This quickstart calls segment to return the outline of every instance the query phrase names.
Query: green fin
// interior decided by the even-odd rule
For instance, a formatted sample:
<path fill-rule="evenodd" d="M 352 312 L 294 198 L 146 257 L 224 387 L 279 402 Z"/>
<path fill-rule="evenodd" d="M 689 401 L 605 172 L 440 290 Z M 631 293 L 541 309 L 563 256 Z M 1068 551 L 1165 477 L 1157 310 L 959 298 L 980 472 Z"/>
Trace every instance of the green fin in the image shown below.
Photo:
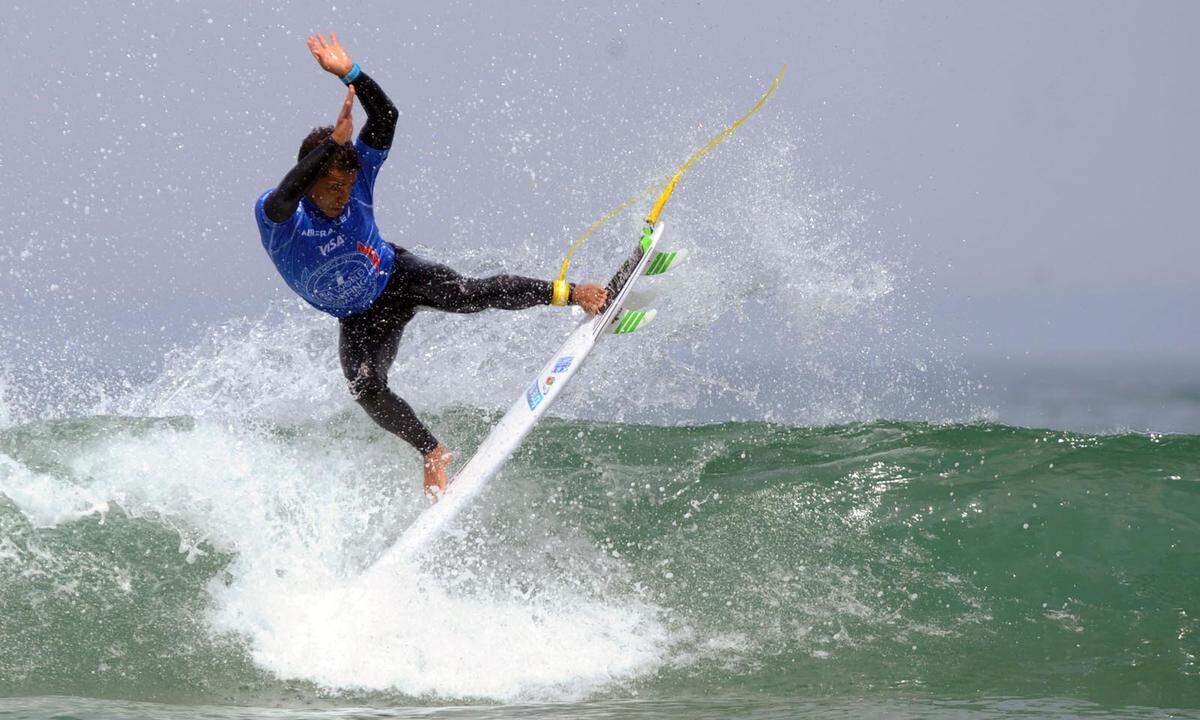
<path fill-rule="evenodd" d="M 687 249 L 675 251 L 660 251 L 656 252 L 647 266 L 644 274 L 648 276 L 653 276 L 663 274 L 680 262 L 687 256 Z"/>
<path fill-rule="evenodd" d="M 654 309 L 648 310 L 626 310 L 621 316 L 613 330 L 613 334 L 627 334 L 633 332 L 652 321 L 656 314 Z"/>

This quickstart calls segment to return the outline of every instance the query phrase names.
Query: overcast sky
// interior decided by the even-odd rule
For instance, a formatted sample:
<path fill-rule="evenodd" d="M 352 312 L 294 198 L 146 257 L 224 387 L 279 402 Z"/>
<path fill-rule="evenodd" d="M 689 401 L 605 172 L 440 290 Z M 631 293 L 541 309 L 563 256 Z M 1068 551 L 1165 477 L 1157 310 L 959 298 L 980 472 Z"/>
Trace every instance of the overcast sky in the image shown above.
<path fill-rule="evenodd" d="M 650 144 L 672 135 L 686 138 L 651 159 L 682 158 L 698 138 L 748 105 L 785 61 L 791 70 L 766 119 L 745 133 L 759 142 L 786 122 L 792 140 L 803 139 L 808 171 L 869 195 L 878 227 L 895 234 L 897 253 L 934 288 L 926 295 L 933 322 L 946 336 L 965 336 L 969 354 L 1200 353 L 1200 258 L 1195 209 L 1200 180 L 1200 95 L 1196 91 L 1200 2 L 877 3 L 873 2 L 601 3 L 105 2 L 8 2 L 0 35 L 7 60 L 0 92 L 10 121 L 0 151 L 0 315 L 12 360 L 35 348 L 62 353 L 68 344 L 127 360 L 190 339 L 207 323 L 250 313 L 286 291 L 259 245 L 250 203 L 285 172 L 306 129 L 331 121 L 342 93 L 337 81 L 317 70 L 302 42 L 308 31 L 332 29 L 402 107 L 397 150 L 377 189 L 383 234 L 397 243 L 443 237 L 446 258 L 482 241 L 470 228 L 474 217 L 505 218 L 515 243 L 545 240 L 556 246 L 661 168 L 638 167 Z"/>

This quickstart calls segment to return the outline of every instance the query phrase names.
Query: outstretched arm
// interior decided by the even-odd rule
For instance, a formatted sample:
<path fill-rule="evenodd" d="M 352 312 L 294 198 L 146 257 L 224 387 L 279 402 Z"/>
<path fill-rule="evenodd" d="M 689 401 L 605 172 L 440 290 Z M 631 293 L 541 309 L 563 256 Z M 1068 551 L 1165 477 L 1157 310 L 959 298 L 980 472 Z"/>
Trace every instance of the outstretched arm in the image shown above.
<path fill-rule="evenodd" d="M 389 149 L 393 139 L 398 116 L 398 111 L 379 85 L 356 65 L 338 40 L 335 33 L 330 33 L 328 40 L 320 33 L 307 38 L 309 49 L 320 66 L 327 71 L 337 76 L 345 83 L 354 87 L 367 115 L 367 121 L 360 134 L 360 140 L 374 148 L 384 150 Z"/>
<path fill-rule="evenodd" d="M 294 214 L 300 200 L 325 169 L 328 160 L 338 144 L 343 144 L 349 141 L 353 131 L 352 116 L 354 89 L 349 88 L 331 137 L 322 142 L 301 159 L 285 176 L 278 186 L 264 201 L 264 212 L 270 221 L 276 223 L 282 222 Z"/>
<path fill-rule="evenodd" d="M 396 107 L 376 82 L 360 70 L 352 85 L 367 114 L 367 120 L 359 136 L 362 141 L 372 147 L 383 150 L 389 149 L 392 143 L 397 123 L 398 111 Z"/>

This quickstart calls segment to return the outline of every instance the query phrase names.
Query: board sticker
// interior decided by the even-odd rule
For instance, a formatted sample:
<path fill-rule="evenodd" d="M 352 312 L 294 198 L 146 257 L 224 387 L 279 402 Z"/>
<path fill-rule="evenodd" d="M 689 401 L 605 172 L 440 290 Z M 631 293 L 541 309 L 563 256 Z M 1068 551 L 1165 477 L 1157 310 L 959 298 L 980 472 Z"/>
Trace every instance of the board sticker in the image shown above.
<path fill-rule="evenodd" d="M 552 372 L 555 373 L 559 373 L 563 372 L 569 368 L 573 360 L 573 356 L 565 356 L 558 359 L 553 367 Z"/>
<path fill-rule="evenodd" d="M 537 408 L 537 407 L 542 401 L 544 397 L 536 381 L 527 389 L 526 398 L 528 406 L 531 411 Z"/>

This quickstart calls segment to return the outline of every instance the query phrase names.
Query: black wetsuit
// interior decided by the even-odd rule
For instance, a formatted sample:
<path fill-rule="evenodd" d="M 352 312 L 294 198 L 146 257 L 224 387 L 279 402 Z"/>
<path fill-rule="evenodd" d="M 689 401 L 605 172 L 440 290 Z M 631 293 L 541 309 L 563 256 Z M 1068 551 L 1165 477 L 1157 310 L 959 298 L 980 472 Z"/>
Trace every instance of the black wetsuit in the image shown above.
<path fill-rule="evenodd" d="M 551 282 L 510 275 L 499 275 L 482 279 L 465 277 L 446 266 L 428 261 L 396 246 L 396 254 L 391 276 L 383 293 L 366 312 L 340 319 L 339 353 L 343 370 L 357 401 L 378 424 L 406 440 L 423 453 L 427 453 L 439 443 L 415 415 L 409 404 L 391 391 L 388 385 L 388 370 L 392 364 L 405 327 L 419 308 L 425 307 L 456 313 L 471 313 L 490 308 L 517 310 L 550 303 L 552 289 Z"/>
<path fill-rule="evenodd" d="M 339 356 L 351 393 L 374 421 L 427 455 L 439 442 L 416 416 L 410 405 L 390 390 L 387 373 L 395 359 L 404 328 L 420 307 L 458 313 L 471 313 L 490 308 L 517 310 L 552 302 L 551 282 L 511 275 L 498 275 L 486 278 L 466 278 L 446 266 L 425 260 L 392 244 L 395 256 L 385 288 L 365 311 L 340 318 Z M 292 216 L 304 195 L 324 171 L 336 145 L 328 139 L 304 156 L 263 203 L 263 211 L 276 224 Z M 363 72 L 352 83 L 368 117 L 359 137 L 360 142 L 383 151 L 391 147 L 398 112 L 381 88 Z"/>

